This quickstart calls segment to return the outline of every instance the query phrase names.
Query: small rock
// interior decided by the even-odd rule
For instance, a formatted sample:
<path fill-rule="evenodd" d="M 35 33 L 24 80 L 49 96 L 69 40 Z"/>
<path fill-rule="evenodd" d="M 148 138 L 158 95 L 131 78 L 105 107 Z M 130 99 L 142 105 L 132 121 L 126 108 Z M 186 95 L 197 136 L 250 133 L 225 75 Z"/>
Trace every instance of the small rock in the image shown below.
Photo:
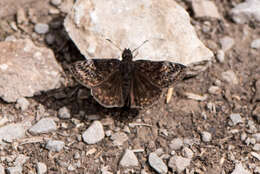
<path fill-rule="evenodd" d="M 208 132 L 205 131 L 201 133 L 203 143 L 204 142 L 210 142 L 212 138 L 212 135 Z"/>
<path fill-rule="evenodd" d="M 12 142 L 12 140 L 20 138 L 25 137 L 25 134 L 26 130 L 24 126 L 22 125 L 24 124 L 16 123 L 17 124 L 12 123 L 7 125 L 6 125 L 2 127 L 0 127 L 0 146 L 3 142 L 3 140 L 10 142 Z"/>
<path fill-rule="evenodd" d="M 34 31 L 39 34 L 45 34 L 49 32 L 49 25 L 47 24 L 41 23 L 37 23 L 34 27 Z"/>
<path fill-rule="evenodd" d="M 128 136 L 124 133 L 122 132 L 118 132 L 111 135 L 111 140 L 113 140 L 113 145 L 115 146 L 119 146 L 123 145 L 124 142 L 128 140 Z"/>
<path fill-rule="evenodd" d="M 183 95 L 190 99 L 196 100 L 199 101 L 203 101 L 207 99 L 207 95 L 201 95 L 193 93 L 188 92 L 184 92 L 186 93 L 183 93 Z"/>
<path fill-rule="evenodd" d="M 222 72 L 221 77 L 222 75 L 222 79 L 228 83 L 235 85 L 239 84 L 238 83 L 238 80 L 236 74 L 231 70 L 229 70 L 225 72 Z"/>
<path fill-rule="evenodd" d="M 5 174 L 5 169 L 0 163 L 0 174 Z"/>
<path fill-rule="evenodd" d="M 168 168 L 165 164 L 162 159 L 158 157 L 155 153 L 150 153 L 149 156 L 148 161 L 150 166 L 157 172 L 161 174 L 166 174 L 168 172 Z"/>
<path fill-rule="evenodd" d="M 256 39 L 252 41 L 251 44 L 251 48 L 258 49 L 260 48 L 260 39 Z"/>
<path fill-rule="evenodd" d="M 192 3 L 192 7 L 196 17 L 210 17 L 220 19 L 220 15 L 216 6 L 214 3 L 214 2 L 207 0 L 193 0 L 191 1 Z"/>
<path fill-rule="evenodd" d="M 100 121 L 94 121 L 90 126 L 84 133 L 83 131 L 82 138 L 83 136 L 83 141 L 88 144 L 94 144 L 100 141 L 104 138 L 105 134 L 104 133 L 103 126 Z"/>
<path fill-rule="evenodd" d="M 23 98 L 19 98 L 17 101 L 16 107 L 21 109 L 23 111 L 27 110 L 30 104 L 30 103 L 26 98 L 22 97 Z"/>
<path fill-rule="evenodd" d="M 22 154 L 19 154 L 15 160 L 14 165 L 17 166 L 21 166 L 29 160 L 29 157 L 26 156 Z"/>
<path fill-rule="evenodd" d="M 256 144 L 253 146 L 253 150 L 256 151 L 260 151 L 260 144 Z"/>
<path fill-rule="evenodd" d="M 51 0 L 51 4 L 55 6 L 59 6 L 61 4 L 61 0 Z"/>
<path fill-rule="evenodd" d="M 22 169 L 23 171 L 22 166 L 14 166 L 16 167 L 12 167 L 6 168 L 6 173 L 9 174 L 22 174 Z"/>
<path fill-rule="evenodd" d="M 190 148 L 186 147 L 185 146 L 182 150 L 182 152 L 183 156 L 189 159 L 193 158 L 194 153 L 193 152 Z"/>
<path fill-rule="evenodd" d="M 172 157 L 171 157 L 168 163 L 168 165 L 171 169 L 172 168 L 173 171 L 177 171 L 177 173 L 181 173 L 182 172 L 190 165 L 191 159 L 180 157 L 182 156 L 174 156 Z"/>
<path fill-rule="evenodd" d="M 242 133 L 240 139 L 241 137 L 241 141 L 245 141 L 247 137 L 247 134 L 244 132 Z"/>
<path fill-rule="evenodd" d="M 64 143 L 63 141 L 53 140 L 49 140 L 46 145 L 46 149 L 47 149 L 54 152 L 59 152 L 63 149 L 65 144 Z"/>
<path fill-rule="evenodd" d="M 38 121 L 35 125 L 32 126 L 29 130 L 30 133 L 35 134 L 48 133 L 54 131 L 58 130 L 57 129 L 57 127 L 55 121 L 51 118 L 42 118 L 42 119 Z"/>
<path fill-rule="evenodd" d="M 255 152 L 251 152 L 251 155 L 256 158 L 256 159 L 260 161 L 260 155 L 259 154 Z"/>
<path fill-rule="evenodd" d="M 256 133 L 252 135 L 252 136 L 257 140 L 255 141 L 260 143 L 260 133 Z"/>
<path fill-rule="evenodd" d="M 209 87 L 208 92 L 211 94 L 215 94 L 216 95 L 221 93 L 221 89 L 217 86 L 210 86 L 210 89 Z"/>
<path fill-rule="evenodd" d="M 70 112 L 68 108 L 64 106 L 65 107 L 60 108 L 58 112 L 58 117 L 62 119 L 69 119 L 71 116 Z"/>
<path fill-rule="evenodd" d="M 249 120 L 248 119 L 247 126 L 249 129 L 247 129 L 247 132 L 250 133 L 256 133 L 258 130 L 256 127 L 255 123 L 253 122 L 255 121 Z"/>
<path fill-rule="evenodd" d="M 23 8 L 19 8 L 17 11 L 16 18 L 18 24 L 22 24 L 26 22 L 27 21 L 26 14 Z"/>
<path fill-rule="evenodd" d="M 74 157 L 73 155 L 74 159 L 79 159 L 80 157 L 80 156 L 79 152 L 75 152 Z"/>
<path fill-rule="evenodd" d="M 231 14 L 232 18 L 235 22 L 240 24 L 249 23 L 249 21 L 253 21 L 254 20 L 258 22 L 260 22 L 260 10 L 259 12 L 260 6 L 260 1 L 258 0 L 246 0 L 246 1 L 241 3 L 237 5 L 231 10 Z"/>
<path fill-rule="evenodd" d="M 169 146 L 172 150 L 179 150 L 183 145 L 183 139 L 181 138 L 176 138 L 172 140 Z"/>
<path fill-rule="evenodd" d="M 257 139 L 253 138 L 248 137 L 245 142 L 247 145 L 253 144 L 252 145 L 256 144 L 256 140 Z"/>
<path fill-rule="evenodd" d="M 221 47 L 224 52 L 225 52 L 232 48 L 234 44 L 234 42 L 233 38 L 226 36 L 220 39 L 220 41 Z"/>
<path fill-rule="evenodd" d="M 75 166 L 74 166 L 71 164 L 67 167 L 68 171 L 75 171 L 76 170 Z"/>
<path fill-rule="evenodd" d="M 217 53 L 216 57 L 219 62 L 222 63 L 225 61 L 225 52 L 222 50 L 218 50 Z"/>
<path fill-rule="evenodd" d="M 39 162 L 36 164 L 36 168 L 37 174 L 45 174 L 47 171 L 47 167 L 45 163 Z"/>
<path fill-rule="evenodd" d="M 232 120 L 233 125 L 237 125 L 239 123 L 243 123 L 243 121 L 240 115 L 241 114 L 236 113 L 232 113 L 230 116 L 231 122 Z"/>
<path fill-rule="evenodd" d="M 112 131 L 111 130 L 107 130 L 105 133 L 106 136 L 109 137 L 112 135 Z"/>
<path fill-rule="evenodd" d="M 139 163 L 137 158 L 134 153 L 134 152 L 128 149 L 127 149 L 124 154 L 121 160 L 120 161 L 120 165 L 124 167 L 133 167 L 138 166 Z"/>

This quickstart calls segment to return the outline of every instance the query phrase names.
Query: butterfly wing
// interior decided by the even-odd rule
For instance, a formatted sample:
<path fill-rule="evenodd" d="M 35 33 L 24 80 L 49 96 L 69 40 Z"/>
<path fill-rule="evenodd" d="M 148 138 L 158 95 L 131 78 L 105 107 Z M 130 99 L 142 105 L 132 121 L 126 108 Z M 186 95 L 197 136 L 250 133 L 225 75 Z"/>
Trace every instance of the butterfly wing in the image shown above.
<path fill-rule="evenodd" d="M 149 79 L 152 83 L 160 88 L 165 88 L 173 85 L 180 80 L 184 79 L 185 71 L 186 66 L 182 65 L 183 64 L 174 63 L 167 61 L 157 61 L 159 62 L 143 60 L 139 60 L 134 62 L 135 68 L 136 69 L 147 77 L 149 77 Z"/>
<path fill-rule="evenodd" d="M 133 73 L 131 84 L 130 101 L 131 99 L 131 108 L 144 108 L 151 105 L 156 101 L 157 101 L 160 96 L 162 91 L 161 90 L 160 88 L 152 83 L 147 76 L 142 73 L 136 69 L 135 69 Z"/>
<path fill-rule="evenodd" d="M 120 71 L 116 71 L 109 76 L 110 77 L 98 85 L 91 88 L 91 93 L 95 100 L 99 102 L 102 106 L 110 108 L 113 107 L 122 107 L 124 104 L 123 92 L 122 85 L 122 77 Z"/>
<path fill-rule="evenodd" d="M 70 66 L 70 70 L 72 73 L 75 79 L 84 86 L 88 87 L 89 88 L 96 86 L 100 84 L 104 81 L 108 79 L 115 71 L 119 69 L 119 67 L 120 61 L 116 59 L 90 59 L 83 61 L 79 61 L 75 63 Z"/>

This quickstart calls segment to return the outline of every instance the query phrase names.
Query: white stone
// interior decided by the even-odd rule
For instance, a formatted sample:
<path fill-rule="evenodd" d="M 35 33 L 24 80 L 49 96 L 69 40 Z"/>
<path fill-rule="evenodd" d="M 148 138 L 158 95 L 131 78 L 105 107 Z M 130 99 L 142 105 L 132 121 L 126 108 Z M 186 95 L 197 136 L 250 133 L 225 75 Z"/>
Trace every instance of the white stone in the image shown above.
<path fill-rule="evenodd" d="M 258 0 L 246 0 L 246 1 L 239 4 L 234 7 L 231 11 L 232 19 L 237 23 L 242 24 L 247 23 L 250 21 L 254 20 L 258 22 L 260 22 L 260 1 Z"/>
<path fill-rule="evenodd" d="M 245 169 L 241 163 L 237 163 L 234 170 L 231 174 L 252 174 L 247 170 Z"/>
<path fill-rule="evenodd" d="M 0 145 L 3 144 L 3 140 L 10 142 L 15 139 L 21 138 L 25 136 L 25 135 L 26 130 L 23 124 L 19 123 L 16 124 L 12 123 L 5 126 L 1 127 L 0 128 Z"/>
<path fill-rule="evenodd" d="M 251 44 L 251 48 L 258 49 L 260 48 L 260 39 L 256 39 L 252 41 Z"/>
<path fill-rule="evenodd" d="M 42 47 L 36 47 L 31 40 L 25 39 L 27 40 L 22 40 L 8 41 L 0 42 L 0 65 L 7 64 L 8 68 L 4 70 L 0 68 L 0 97 L 7 102 L 16 102 L 18 98 L 27 97 L 32 97 L 35 93 L 39 93 L 41 91 L 46 91 L 60 87 L 61 82 L 61 78 L 62 68 L 57 62 L 53 53 L 50 49 Z"/>
<path fill-rule="evenodd" d="M 170 0 L 160 1 L 153 1 L 147 0 L 141 1 L 123 0 L 125 1 L 117 0 L 108 1 L 98 0 L 92 0 L 88 1 L 82 0 L 77 0 L 72 10 L 66 18 L 64 25 L 69 35 L 81 52 L 87 58 L 94 58 L 92 57 L 102 58 L 121 57 L 121 52 L 112 44 L 104 39 L 110 39 L 121 48 L 129 48 L 133 50 L 146 40 L 150 40 L 138 50 L 138 56 L 134 60 L 142 59 L 157 60 L 167 60 L 184 64 L 185 65 L 192 63 L 199 62 L 203 60 L 211 60 L 213 54 L 202 43 L 198 38 L 194 29 L 190 23 L 190 17 L 186 11 L 174 1 Z"/>
<path fill-rule="evenodd" d="M 210 142 L 212 138 L 212 135 L 208 132 L 205 131 L 201 133 L 202 137 L 202 141 L 206 142 Z"/>
<path fill-rule="evenodd" d="M 219 19 L 221 18 L 217 8 L 215 4 L 214 3 L 214 2 L 207 0 L 194 0 L 190 1 L 192 2 L 192 7 L 196 17 L 210 17 Z"/>
<path fill-rule="evenodd" d="M 169 147 L 173 150 L 179 150 L 183 145 L 183 139 L 181 138 L 176 138 L 174 139 L 173 139 L 169 145 Z"/>
<path fill-rule="evenodd" d="M 260 151 L 260 144 L 256 144 L 253 146 L 253 150 L 256 151 Z"/>
<path fill-rule="evenodd" d="M 128 149 L 127 149 L 124 154 L 122 158 L 123 159 L 121 159 L 119 164 L 124 167 L 134 167 L 139 165 L 139 164 L 138 160 L 133 151 L 132 151 Z"/>
<path fill-rule="evenodd" d="M 239 84 L 238 83 L 238 80 L 236 74 L 231 70 L 229 70 L 225 72 L 222 72 L 221 77 L 222 75 L 222 79 L 228 83 L 235 85 Z"/>
<path fill-rule="evenodd" d="M 233 38 L 226 36 L 220 39 L 220 41 L 221 47 L 224 52 L 225 52 L 232 48 L 234 44 L 235 43 Z"/>
<path fill-rule="evenodd" d="M 83 141 L 86 142 L 88 144 L 94 144 L 100 141 L 104 138 L 105 134 L 103 128 L 103 126 L 100 121 L 94 121 L 86 131 L 82 133 Z"/>
<path fill-rule="evenodd" d="M 23 111 L 27 110 L 30 104 L 30 103 L 26 98 L 22 97 L 23 98 L 19 98 L 17 101 L 17 106 L 16 104 L 17 108 L 19 108 Z"/>
<path fill-rule="evenodd" d="M 35 134 L 48 133 L 56 130 L 57 128 L 55 121 L 51 118 L 42 118 L 42 119 L 38 121 L 35 125 L 32 126 L 29 130 L 30 133 Z"/>
<path fill-rule="evenodd" d="M 51 0 L 51 4 L 55 6 L 57 6 L 61 4 L 61 0 Z"/>
<path fill-rule="evenodd" d="M 65 144 L 63 141 L 53 140 L 49 140 L 46 145 L 46 149 L 47 149 L 54 152 L 59 152 L 64 148 Z"/>
<path fill-rule="evenodd" d="M 172 168 L 173 171 L 177 171 L 177 173 L 181 173 L 182 172 L 190 165 L 191 159 L 180 157 L 182 156 L 174 156 L 172 157 L 171 157 L 168 163 L 168 165 L 171 169 Z"/>
<path fill-rule="evenodd" d="M 217 53 L 216 57 L 219 62 L 222 63 L 225 61 L 225 52 L 222 50 L 218 50 Z"/>
<path fill-rule="evenodd" d="M 190 148 L 186 147 L 185 146 L 182 150 L 182 152 L 183 156 L 189 159 L 191 159 L 192 158 L 194 154 L 192 150 Z"/>
<path fill-rule="evenodd" d="M 49 32 L 49 25 L 47 24 L 41 23 L 37 23 L 34 27 L 35 32 L 39 34 L 45 34 Z"/>
<path fill-rule="evenodd" d="M 59 119 L 60 118 L 65 119 L 69 119 L 71 117 L 70 112 L 68 108 L 64 106 L 65 107 L 60 108 L 58 112 Z"/>
<path fill-rule="evenodd" d="M 148 161 L 150 165 L 157 173 L 162 174 L 166 174 L 168 172 L 168 168 L 165 164 L 162 159 L 158 157 L 155 153 L 150 153 L 148 159 Z"/>
<path fill-rule="evenodd" d="M 47 167 L 45 163 L 39 162 L 36 164 L 36 168 L 37 174 L 45 174 L 47 171 Z"/>
<path fill-rule="evenodd" d="M 236 113 L 232 113 L 230 116 L 230 118 L 233 123 L 233 125 L 237 125 L 239 123 L 243 123 L 243 121 L 240 115 L 241 114 Z"/>
<path fill-rule="evenodd" d="M 208 92 L 211 94 L 215 94 L 216 95 L 221 93 L 221 91 L 220 87 L 216 86 L 210 86 L 210 89 L 209 87 Z"/>

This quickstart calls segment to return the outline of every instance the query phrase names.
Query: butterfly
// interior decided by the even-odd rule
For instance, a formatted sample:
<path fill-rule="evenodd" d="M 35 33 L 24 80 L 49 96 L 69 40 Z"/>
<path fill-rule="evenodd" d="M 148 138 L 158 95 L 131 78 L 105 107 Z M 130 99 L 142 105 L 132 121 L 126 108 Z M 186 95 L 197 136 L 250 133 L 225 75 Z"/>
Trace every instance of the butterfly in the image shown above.
<path fill-rule="evenodd" d="M 144 108 L 150 106 L 158 100 L 162 93 L 162 89 L 172 86 L 184 78 L 186 66 L 180 64 L 167 61 L 157 61 L 141 60 L 133 61 L 133 55 L 131 49 L 124 49 L 122 53 L 122 60 L 116 59 L 88 59 L 83 61 L 79 61 L 72 64 L 69 69 L 76 80 L 81 84 L 91 90 L 91 94 L 98 103 L 107 108 L 117 107 L 140 108 Z"/>

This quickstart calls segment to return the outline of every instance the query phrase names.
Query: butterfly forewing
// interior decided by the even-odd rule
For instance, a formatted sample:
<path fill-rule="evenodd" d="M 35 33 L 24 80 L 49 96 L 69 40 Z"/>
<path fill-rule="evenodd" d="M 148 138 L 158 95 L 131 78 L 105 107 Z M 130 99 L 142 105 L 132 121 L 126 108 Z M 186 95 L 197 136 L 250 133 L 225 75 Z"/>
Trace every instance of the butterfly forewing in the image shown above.
<path fill-rule="evenodd" d="M 136 69 L 142 74 L 143 74 L 147 77 L 149 77 L 149 80 L 155 85 L 161 88 L 165 88 L 173 85 L 184 77 L 184 74 L 185 66 L 181 64 L 169 62 L 167 61 L 157 61 L 159 62 L 144 60 L 139 60 L 134 62 L 135 68 Z"/>
<path fill-rule="evenodd" d="M 131 92 L 130 96 L 131 100 L 131 107 L 134 108 L 144 108 L 151 105 L 156 101 L 157 101 L 161 94 L 161 89 L 157 86 L 152 83 L 147 76 L 141 73 L 140 71 L 136 70 L 135 69 L 132 79 L 131 88 Z"/>
<path fill-rule="evenodd" d="M 89 88 L 96 86 L 100 84 L 108 78 L 109 78 L 112 73 L 119 69 L 120 61 L 116 59 L 103 59 L 105 60 L 99 59 L 90 59 L 83 61 L 79 61 L 75 63 L 70 66 L 70 70 L 77 81 L 83 85 Z"/>
<path fill-rule="evenodd" d="M 123 93 L 122 84 L 122 80 L 121 73 L 118 71 L 115 72 L 109 76 L 109 78 L 104 81 L 100 84 L 92 88 L 91 89 L 91 93 L 94 98 L 102 105 L 106 107 L 122 107 L 124 104 Z"/>

